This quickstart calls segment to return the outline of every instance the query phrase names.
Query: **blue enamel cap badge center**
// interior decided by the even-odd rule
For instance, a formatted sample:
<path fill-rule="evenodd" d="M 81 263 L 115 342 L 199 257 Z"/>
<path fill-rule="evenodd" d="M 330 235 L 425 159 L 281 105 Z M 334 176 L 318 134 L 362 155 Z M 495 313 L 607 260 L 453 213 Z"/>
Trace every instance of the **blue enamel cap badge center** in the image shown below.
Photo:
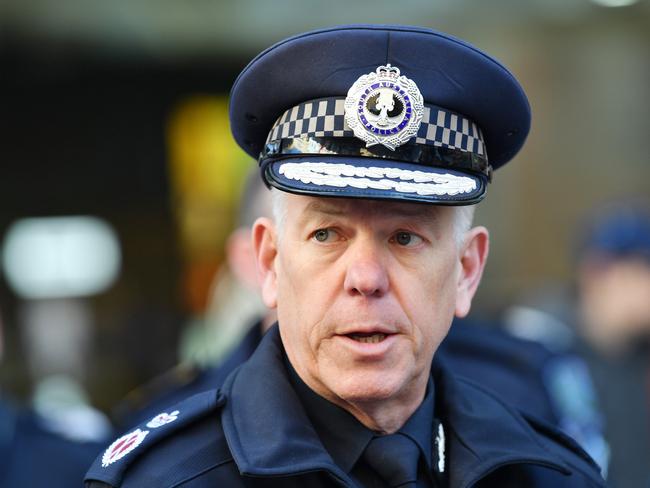
<path fill-rule="evenodd" d="M 351 87 L 345 100 L 345 121 L 356 137 L 366 142 L 366 146 L 381 144 L 391 150 L 406 143 L 417 134 L 423 114 L 424 106 L 423 98 L 416 84 L 405 76 L 400 76 L 400 69 L 389 64 L 377 68 L 375 72 L 361 76 Z"/>

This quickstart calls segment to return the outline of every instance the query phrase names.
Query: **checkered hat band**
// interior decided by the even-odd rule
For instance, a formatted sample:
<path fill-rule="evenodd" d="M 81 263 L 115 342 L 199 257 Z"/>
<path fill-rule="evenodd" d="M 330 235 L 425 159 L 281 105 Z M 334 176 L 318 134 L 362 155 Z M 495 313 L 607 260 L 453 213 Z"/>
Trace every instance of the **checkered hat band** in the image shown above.
<path fill-rule="evenodd" d="M 345 121 L 345 99 L 334 97 L 309 101 L 296 106 L 288 110 L 276 121 L 267 138 L 266 144 L 288 138 L 292 138 L 305 136 L 312 137 L 354 137 L 354 133 L 347 125 Z M 417 134 L 414 139 L 415 143 L 442 147 L 474 153 L 482 156 L 486 155 L 482 132 L 474 122 L 460 115 L 432 105 L 425 105 L 422 120 Z"/>

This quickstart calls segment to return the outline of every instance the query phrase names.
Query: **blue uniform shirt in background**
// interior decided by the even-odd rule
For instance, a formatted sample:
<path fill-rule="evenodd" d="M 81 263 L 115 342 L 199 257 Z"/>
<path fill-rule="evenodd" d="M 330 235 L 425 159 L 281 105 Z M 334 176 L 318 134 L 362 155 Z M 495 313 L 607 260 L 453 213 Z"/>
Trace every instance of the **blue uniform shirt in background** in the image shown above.
<path fill-rule="evenodd" d="M 97 442 L 75 442 L 48 430 L 42 419 L 34 412 L 27 410 L 19 410 L 5 400 L 0 399 L 0 488 L 70 488 L 82 485 L 85 472 L 97 455 L 105 446 Z"/>

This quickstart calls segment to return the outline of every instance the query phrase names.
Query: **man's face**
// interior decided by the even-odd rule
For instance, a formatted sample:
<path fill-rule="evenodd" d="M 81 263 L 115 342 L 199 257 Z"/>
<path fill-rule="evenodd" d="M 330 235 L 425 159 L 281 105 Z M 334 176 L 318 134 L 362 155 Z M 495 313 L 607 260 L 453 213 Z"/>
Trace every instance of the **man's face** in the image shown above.
<path fill-rule="evenodd" d="M 337 404 L 351 404 L 404 399 L 423 394 L 434 352 L 447 333 L 456 308 L 459 289 L 463 287 L 462 250 L 458 249 L 454 236 L 454 209 L 449 207 L 376 201 L 286 195 L 286 215 L 278 236 L 269 231 L 266 245 L 276 247 L 263 286 L 266 305 L 277 306 L 281 337 L 290 361 L 301 377 L 312 389 Z"/>

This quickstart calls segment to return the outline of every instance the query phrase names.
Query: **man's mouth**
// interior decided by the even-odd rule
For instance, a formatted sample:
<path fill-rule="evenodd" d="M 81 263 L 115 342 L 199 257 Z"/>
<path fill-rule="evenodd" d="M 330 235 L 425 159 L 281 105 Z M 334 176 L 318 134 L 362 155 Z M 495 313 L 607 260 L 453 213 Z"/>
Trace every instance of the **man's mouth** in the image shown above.
<path fill-rule="evenodd" d="M 379 333 L 350 333 L 346 336 L 358 342 L 365 343 L 378 343 L 384 340 L 387 336 L 387 334 Z"/>

